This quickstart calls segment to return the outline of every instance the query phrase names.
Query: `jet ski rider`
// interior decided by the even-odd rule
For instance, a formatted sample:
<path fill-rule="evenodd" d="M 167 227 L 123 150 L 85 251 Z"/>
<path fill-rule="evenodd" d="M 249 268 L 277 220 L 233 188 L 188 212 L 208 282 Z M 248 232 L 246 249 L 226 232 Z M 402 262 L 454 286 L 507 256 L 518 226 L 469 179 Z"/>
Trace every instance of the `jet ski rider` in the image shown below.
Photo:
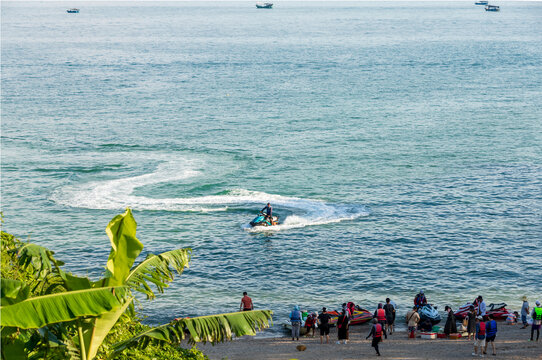
<path fill-rule="evenodd" d="M 267 205 L 259 212 L 263 214 L 265 210 L 265 216 L 266 220 L 268 220 L 272 225 L 272 208 L 269 202 L 268 201 Z"/>
<path fill-rule="evenodd" d="M 424 292 L 425 291 L 421 290 L 420 291 L 416 296 L 414 300 L 414 305 L 418 308 L 419 308 L 427 304 L 427 300 L 424 294 Z"/>

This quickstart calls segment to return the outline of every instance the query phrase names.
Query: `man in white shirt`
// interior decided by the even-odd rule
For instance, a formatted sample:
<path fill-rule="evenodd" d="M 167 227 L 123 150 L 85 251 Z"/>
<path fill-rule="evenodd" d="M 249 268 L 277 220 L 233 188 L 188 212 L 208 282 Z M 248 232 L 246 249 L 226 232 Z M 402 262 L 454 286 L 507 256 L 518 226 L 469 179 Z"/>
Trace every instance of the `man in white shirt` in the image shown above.
<path fill-rule="evenodd" d="M 483 296 L 478 296 L 479 307 L 478 311 L 478 315 L 483 317 L 485 320 L 486 314 L 486 306 L 485 302 L 482 297 Z"/>

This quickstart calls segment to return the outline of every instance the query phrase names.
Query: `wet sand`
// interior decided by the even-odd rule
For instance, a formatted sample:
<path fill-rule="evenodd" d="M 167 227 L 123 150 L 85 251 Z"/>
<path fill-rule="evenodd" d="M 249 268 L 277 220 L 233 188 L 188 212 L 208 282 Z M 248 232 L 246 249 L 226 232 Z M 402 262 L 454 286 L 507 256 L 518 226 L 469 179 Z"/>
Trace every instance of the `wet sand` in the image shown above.
<path fill-rule="evenodd" d="M 336 344 L 336 328 L 332 329 L 330 336 L 330 344 L 320 344 L 318 332 L 316 338 L 303 337 L 298 341 L 293 341 L 289 338 L 256 339 L 248 336 L 231 342 L 214 345 L 197 345 L 212 360 L 219 359 L 238 360 L 253 359 L 286 359 L 313 360 L 335 359 L 340 360 L 373 358 L 390 359 L 464 359 L 473 358 L 473 341 L 464 339 L 455 340 L 443 339 L 430 340 L 414 339 L 408 339 L 406 332 L 397 332 L 390 336 L 380 344 L 381 357 L 377 357 L 370 340 L 364 340 L 370 329 L 369 324 L 351 327 L 349 344 Z M 542 339 L 538 342 L 530 342 L 530 328 L 522 329 L 515 325 L 509 326 L 499 321 L 496 343 L 497 356 L 491 356 L 491 346 L 484 358 L 509 359 L 542 359 Z M 297 351 L 296 346 L 301 344 L 307 347 L 305 351 Z"/>

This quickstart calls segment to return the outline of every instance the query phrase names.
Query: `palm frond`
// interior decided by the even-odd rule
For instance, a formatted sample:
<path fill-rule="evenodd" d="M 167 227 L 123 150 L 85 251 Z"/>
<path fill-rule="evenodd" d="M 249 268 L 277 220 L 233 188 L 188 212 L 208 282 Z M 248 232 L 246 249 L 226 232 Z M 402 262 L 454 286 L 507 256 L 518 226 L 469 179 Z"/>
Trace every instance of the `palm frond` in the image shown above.
<path fill-rule="evenodd" d="M 164 288 L 168 287 L 168 283 L 174 279 L 174 270 L 180 275 L 186 266 L 188 268 L 192 250 L 189 248 L 184 249 L 179 249 L 166 252 L 157 255 L 149 254 L 146 259 L 139 264 L 131 271 L 126 280 L 125 284 L 135 290 L 146 294 L 147 298 L 151 299 L 156 296 L 148 284 L 151 283 L 155 285 L 160 293 L 164 293 Z"/>
<path fill-rule="evenodd" d="M 121 307 L 124 302 L 126 291 L 126 287 L 109 287 L 103 288 L 89 289 L 51 294 L 29 298 L 11 305 L 4 306 L 0 306 L 0 326 L 7 326 L 17 327 L 25 329 L 38 328 L 51 324 L 73 320 L 80 317 L 91 317 L 100 315 Z"/>
<path fill-rule="evenodd" d="M 188 335 L 189 342 L 193 343 L 198 342 L 207 342 L 216 343 L 231 340 L 232 336 L 255 335 L 257 331 L 267 328 L 272 320 L 272 310 L 255 310 L 253 311 L 248 311 L 205 316 L 192 318 L 183 318 L 177 319 L 170 323 L 159 326 L 140 333 L 132 338 L 113 345 L 113 350 L 109 358 L 113 358 L 125 349 L 133 346 L 144 347 L 151 341 L 163 341 L 173 343 L 178 343 Z"/>

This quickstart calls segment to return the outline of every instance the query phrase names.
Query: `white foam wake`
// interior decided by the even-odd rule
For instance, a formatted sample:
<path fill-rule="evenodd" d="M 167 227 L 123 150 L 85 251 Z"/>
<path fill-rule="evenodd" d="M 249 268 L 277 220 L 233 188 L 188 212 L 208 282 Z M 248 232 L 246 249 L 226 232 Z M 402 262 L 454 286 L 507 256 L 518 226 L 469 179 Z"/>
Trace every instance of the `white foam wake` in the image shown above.
<path fill-rule="evenodd" d="M 157 199 L 144 196 L 135 195 L 134 190 L 143 186 L 177 181 L 193 177 L 201 173 L 195 169 L 195 162 L 183 161 L 182 163 L 176 162 L 161 163 L 154 172 L 142 175 L 111 180 L 91 182 L 86 184 L 71 185 L 59 189 L 52 194 L 51 199 L 59 204 L 72 207 L 95 209 L 120 210 L 129 207 L 135 210 L 197 211 L 201 212 L 218 211 L 226 211 L 229 206 L 249 205 L 258 207 L 268 201 L 272 203 L 275 208 L 285 208 L 296 214 L 282 219 L 281 225 L 270 227 L 260 227 L 252 228 L 247 224 L 242 227 L 249 231 L 276 231 L 313 225 L 325 224 L 354 219 L 368 214 L 365 208 L 359 205 L 352 206 L 326 203 L 322 201 L 277 195 L 242 189 L 231 190 L 222 195 L 215 195 L 186 198 L 165 198 Z"/>

